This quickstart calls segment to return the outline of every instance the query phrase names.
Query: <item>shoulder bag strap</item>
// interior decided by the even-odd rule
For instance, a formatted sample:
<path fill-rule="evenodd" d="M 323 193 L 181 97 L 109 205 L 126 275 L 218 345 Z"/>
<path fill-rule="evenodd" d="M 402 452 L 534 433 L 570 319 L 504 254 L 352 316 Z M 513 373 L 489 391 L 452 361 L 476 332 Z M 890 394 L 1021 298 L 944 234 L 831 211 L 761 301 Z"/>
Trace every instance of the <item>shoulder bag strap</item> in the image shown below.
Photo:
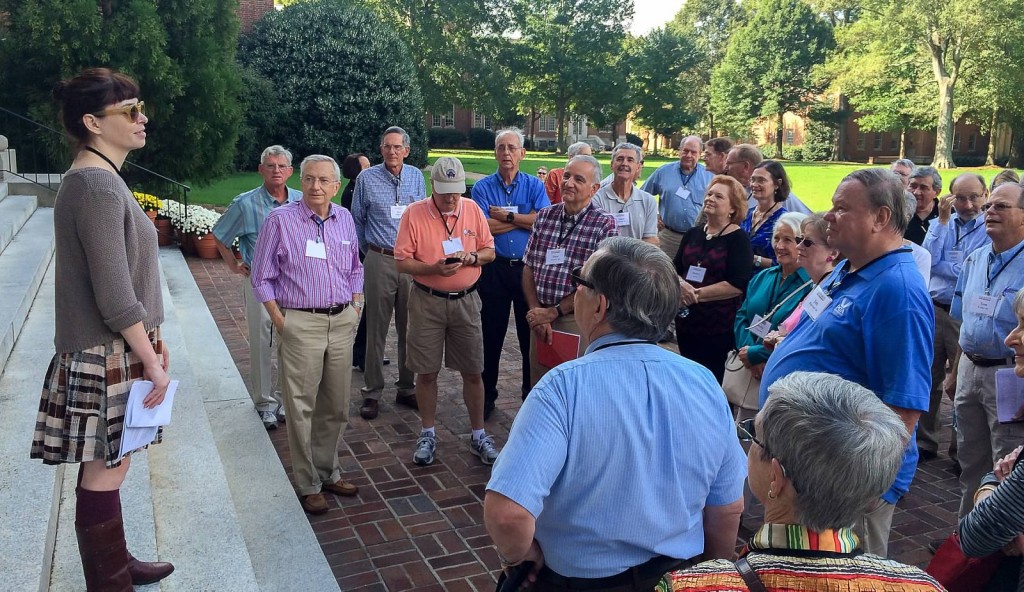
<path fill-rule="evenodd" d="M 790 299 L 806 287 L 813 284 L 813 280 L 809 280 L 795 289 L 784 298 L 763 317 L 765 319 L 771 319 L 776 312 Z"/>
<path fill-rule="evenodd" d="M 760 578 L 744 556 L 733 564 L 751 592 L 767 592 L 765 587 Z"/>

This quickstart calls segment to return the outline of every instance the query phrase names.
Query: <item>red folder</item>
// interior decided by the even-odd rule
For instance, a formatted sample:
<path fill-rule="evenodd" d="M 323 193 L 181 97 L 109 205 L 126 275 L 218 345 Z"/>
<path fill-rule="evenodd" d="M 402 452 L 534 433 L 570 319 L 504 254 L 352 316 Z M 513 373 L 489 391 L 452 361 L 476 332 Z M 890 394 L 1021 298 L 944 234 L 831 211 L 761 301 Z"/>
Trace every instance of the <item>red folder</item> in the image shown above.
<path fill-rule="evenodd" d="M 552 368 L 560 364 L 577 358 L 580 344 L 580 336 L 566 332 L 556 331 L 552 331 L 552 342 L 550 345 L 541 341 L 536 341 L 538 363 L 546 367 Z"/>

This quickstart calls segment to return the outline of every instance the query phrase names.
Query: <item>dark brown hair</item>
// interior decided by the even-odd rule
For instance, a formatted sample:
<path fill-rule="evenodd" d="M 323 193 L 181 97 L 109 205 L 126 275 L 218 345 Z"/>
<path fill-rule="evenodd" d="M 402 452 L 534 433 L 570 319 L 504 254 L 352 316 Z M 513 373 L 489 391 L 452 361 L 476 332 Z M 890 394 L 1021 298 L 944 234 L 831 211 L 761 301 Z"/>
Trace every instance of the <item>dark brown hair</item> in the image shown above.
<path fill-rule="evenodd" d="M 362 153 L 355 153 L 347 155 L 342 164 L 342 173 L 344 178 L 350 180 L 354 180 L 362 170 L 362 166 L 359 161 L 360 157 L 366 157 L 366 155 Z"/>
<path fill-rule="evenodd" d="M 99 113 L 109 106 L 128 99 L 137 98 L 139 94 L 139 87 L 133 79 L 125 75 L 106 68 L 90 68 L 84 70 L 77 76 L 69 80 L 60 81 L 53 86 L 52 94 L 59 107 L 61 121 L 73 150 L 76 152 L 90 140 L 90 133 L 85 127 L 82 120 L 85 114 Z"/>

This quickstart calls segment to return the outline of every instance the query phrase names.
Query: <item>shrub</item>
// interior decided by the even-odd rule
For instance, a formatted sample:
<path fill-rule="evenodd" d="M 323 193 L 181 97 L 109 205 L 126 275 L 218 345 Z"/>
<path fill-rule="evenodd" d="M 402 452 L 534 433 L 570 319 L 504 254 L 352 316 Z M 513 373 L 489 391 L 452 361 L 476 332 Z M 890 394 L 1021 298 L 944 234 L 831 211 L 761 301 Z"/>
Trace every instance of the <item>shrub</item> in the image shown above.
<path fill-rule="evenodd" d="M 783 157 L 785 160 L 796 161 L 804 161 L 804 151 L 802 146 L 795 146 L 783 145 Z"/>
<path fill-rule="evenodd" d="M 255 171 L 259 163 L 259 158 L 263 150 L 269 145 L 287 143 L 283 136 L 281 125 L 284 121 L 283 116 L 283 108 L 272 83 L 251 68 L 240 68 L 242 83 L 238 99 L 244 113 L 242 125 L 239 130 L 239 135 L 234 158 L 234 169 L 240 171 Z"/>
<path fill-rule="evenodd" d="M 470 147 L 476 149 L 489 149 L 493 150 L 495 146 L 495 132 L 482 128 L 472 128 L 469 133 L 468 139 Z"/>
<path fill-rule="evenodd" d="M 954 155 L 954 161 L 957 167 L 976 167 L 983 166 L 988 158 L 984 155 L 978 155 L 962 156 Z"/>
<path fill-rule="evenodd" d="M 807 124 L 805 131 L 803 150 L 803 155 L 806 160 L 815 161 L 828 161 L 832 159 L 837 136 L 836 130 L 832 125 L 811 119 Z"/>
<path fill-rule="evenodd" d="M 431 127 L 428 133 L 429 148 L 455 148 L 463 146 L 466 141 L 466 135 L 458 129 L 451 128 Z"/>
<path fill-rule="evenodd" d="M 240 42 L 238 55 L 240 63 L 252 68 L 272 83 L 281 103 L 284 125 L 281 131 L 282 141 L 299 158 L 314 153 L 333 155 L 339 159 L 350 153 L 379 154 L 379 137 L 387 126 L 402 126 L 411 136 L 411 152 L 406 162 L 415 166 L 426 165 L 426 145 L 423 101 L 414 66 L 415 61 L 394 29 L 366 9 L 345 0 L 309 0 L 267 14 Z"/>
<path fill-rule="evenodd" d="M 635 134 L 631 133 L 626 133 L 626 142 L 631 143 L 637 146 L 643 146 L 643 139 L 639 136 Z"/>

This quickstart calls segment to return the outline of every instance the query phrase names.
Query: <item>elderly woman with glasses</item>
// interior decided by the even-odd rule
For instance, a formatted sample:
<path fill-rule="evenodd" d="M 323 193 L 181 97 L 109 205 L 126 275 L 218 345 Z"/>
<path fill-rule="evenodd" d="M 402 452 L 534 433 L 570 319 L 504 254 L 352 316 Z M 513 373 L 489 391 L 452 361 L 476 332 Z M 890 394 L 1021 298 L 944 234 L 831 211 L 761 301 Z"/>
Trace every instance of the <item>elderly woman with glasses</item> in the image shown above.
<path fill-rule="evenodd" d="M 775 382 L 770 388 L 771 395 L 757 416 L 739 424 L 739 437 L 752 443 L 748 455 L 748 479 L 751 489 L 764 505 L 765 523 L 750 540 L 739 561 L 716 560 L 702 563 L 690 569 L 666 574 L 656 590 L 695 590 L 712 591 L 755 590 L 757 581 L 764 590 L 843 590 L 848 592 L 886 590 L 943 590 L 936 581 L 919 569 L 863 552 L 852 526 L 889 487 L 898 472 L 909 435 L 901 419 L 868 389 L 831 374 L 796 372 Z"/>

